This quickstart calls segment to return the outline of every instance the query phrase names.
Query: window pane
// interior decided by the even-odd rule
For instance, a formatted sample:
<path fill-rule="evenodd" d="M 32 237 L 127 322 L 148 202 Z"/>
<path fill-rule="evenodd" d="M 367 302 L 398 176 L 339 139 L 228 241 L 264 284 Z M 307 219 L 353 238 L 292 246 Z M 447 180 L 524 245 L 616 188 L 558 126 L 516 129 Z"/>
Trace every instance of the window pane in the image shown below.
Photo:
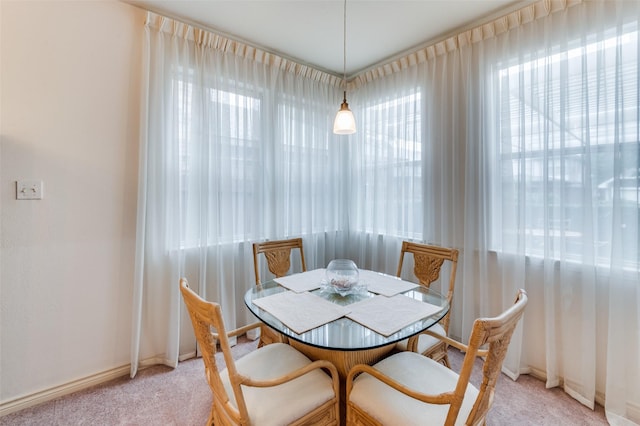
<path fill-rule="evenodd" d="M 363 195 L 359 209 L 363 209 L 357 227 L 360 231 L 392 235 L 407 238 L 420 238 L 423 230 L 423 200 L 421 104 L 421 93 L 416 87 L 408 94 L 385 100 L 375 102 L 364 109 L 363 130 L 364 143 L 361 159 L 363 170 L 361 170 L 362 181 L 359 189 Z"/>
<path fill-rule="evenodd" d="M 503 229 L 495 229 L 494 244 L 498 250 L 511 251 L 524 249 L 525 254 L 586 262 L 609 264 L 612 257 L 612 239 L 618 231 L 626 234 L 627 248 L 621 255 L 626 266 L 638 268 L 639 150 L 638 102 L 638 32 L 634 26 L 618 37 L 613 30 L 606 40 L 579 40 L 566 49 L 538 55 L 520 63 L 501 68 L 497 72 L 499 86 L 501 182 L 500 208 L 504 218 Z"/>

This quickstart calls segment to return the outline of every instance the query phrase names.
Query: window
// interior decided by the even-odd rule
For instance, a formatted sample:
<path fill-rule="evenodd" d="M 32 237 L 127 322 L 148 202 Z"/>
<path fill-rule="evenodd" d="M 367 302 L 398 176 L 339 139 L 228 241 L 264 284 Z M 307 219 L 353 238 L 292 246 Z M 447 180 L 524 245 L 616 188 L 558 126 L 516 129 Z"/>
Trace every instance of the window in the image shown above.
<path fill-rule="evenodd" d="M 241 241 L 246 238 L 260 238 L 252 221 L 244 220 L 240 212 L 251 211 L 260 180 L 258 174 L 261 168 L 257 148 L 261 141 L 261 122 L 262 100 L 249 89 L 242 93 L 212 88 L 201 88 L 192 83 L 176 80 L 174 84 L 178 128 L 177 135 L 180 163 L 180 202 L 183 215 L 181 222 L 181 247 L 190 247 L 219 242 Z M 216 228 L 209 226 L 205 233 L 201 228 L 200 215 L 211 213 L 229 216 L 225 222 L 231 226 Z"/>
<path fill-rule="evenodd" d="M 359 231 L 397 236 L 403 238 L 421 238 L 423 231 L 423 190 L 422 127 L 421 120 L 422 100 L 419 88 L 414 88 L 406 94 L 393 98 L 375 102 L 364 109 L 363 121 L 363 144 L 361 159 L 362 164 L 360 188 L 362 201 L 358 208 L 362 215 L 357 227 Z"/>
<path fill-rule="evenodd" d="M 179 167 L 177 182 L 166 182 L 166 191 L 179 191 L 180 230 L 169 229 L 168 233 L 181 240 L 173 244 L 185 248 L 252 241 L 279 236 L 284 237 L 338 230 L 344 209 L 344 201 L 336 202 L 337 185 L 344 182 L 340 173 L 346 173 L 333 160 L 339 156 L 327 133 L 329 112 L 326 104 L 312 96 L 305 97 L 263 88 L 258 84 L 213 78 L 202 84 L 181 75 L 174 78 L 171 94 L 171 114 L 176 128 L 166 132 L 176 138 L 166 142 L 172 163 L 174 150 L 176 161 L 167 167 Z"/>
<path fill-rule="evenodd" d="M 336 198 L 335 183 L 343 180 L 337 175 L 342 172 L 333 159 L 337 151 L 330 149 L 326 107 L 312 98 L 308 99 L 298 96 L 282 93 L 278 96 L 276 136 L 279 145 L 274 163 L 278 173 L 276 184 L 279 197 L 276 207 L 284 210 L 278 213 L 283 217 L 282 224 L 285 236 L 333 231 L 337 230 L 339 209 L 334 207 L 341 204 Z"/>
<path fill-rule="evenodd" d="M 626 251 L 620 254 L 626 267 L 638 268 L 638 214 L 640 194 L 639 106 L 638 33 L 635 24 L 619 36 L 612 35 L 604 40 L 579 40 L 572 46 L 502 67 L 497 71 L 499 106 L 499 179 L 495 208 L 502 212 L 500 223 L 494 225 L 493 242 L 497 250 L 510 251 L 523 246 L 526 254 L 598 264 L 611 264 L 613 238 L 629 238 Z"/>

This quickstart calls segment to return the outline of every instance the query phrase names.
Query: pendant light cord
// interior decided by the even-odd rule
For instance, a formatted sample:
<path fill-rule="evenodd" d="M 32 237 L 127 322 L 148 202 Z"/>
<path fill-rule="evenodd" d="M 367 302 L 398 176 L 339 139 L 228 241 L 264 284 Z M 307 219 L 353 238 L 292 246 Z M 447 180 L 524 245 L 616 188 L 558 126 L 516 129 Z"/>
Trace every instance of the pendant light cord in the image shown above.
<path fill-rule="evenodd" d="M 346 5 L 348 0 L 344 0 L 344 11 L 343 15 L 344 19 L 343 26 L 343 76 L 344 90 L 346 91 L 347 86 L 346 79 L 346 30 L 347 26 L 346 13 L 347 9 Z"/>

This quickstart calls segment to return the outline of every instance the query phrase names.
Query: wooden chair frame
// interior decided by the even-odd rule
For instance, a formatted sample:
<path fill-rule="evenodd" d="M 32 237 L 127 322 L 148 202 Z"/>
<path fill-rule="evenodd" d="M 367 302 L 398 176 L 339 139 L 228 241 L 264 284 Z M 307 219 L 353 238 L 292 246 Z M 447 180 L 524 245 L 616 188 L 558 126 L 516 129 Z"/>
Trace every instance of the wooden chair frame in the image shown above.
<path fill-rule="evenodd" d="M 293 423 L 297 425 L 310 424 L 337 425 L 339 417 L 339 381 L 336 367 L 328 361 L 315 361 L 284 376 L 270 380 L 258 381 L 242 375 L 237 371 L 234 359 L 231 354 L 230 337 L 242 335 L 247 331 L 258 327 L 260 323 L 255 323 L 227 332 L 225 328 L 220 305 L 203 299 L 189 288 L 186 279 L 182 278 L 180 282 L 180 289 L 191 319 L 196 338 L 200 346 L 205 367 L 205 374 L 213 395 L 213 403 L 207 425 L 250 425 L 249 415 L 243 394 L 243 387 L 273 387 L 290 381 L 316 369 L 324 369 L 331 376 L 335 397 Z M 232 404 L 221 379 L 215 357 L 217 342 L 221 347 L 237 407 Z"/>
<path fill-rule="evenodd" d="M 452 249 L 436 246 L 403 241 L 398 266 L 397 277 L 401 276 L 405 253 L 411 253 L 414 257 L 414 273 L 421 285 L 429 288 L 432 282 L 436 281 L 440 276 L 440 270 L 445 261 L 450 261 L 451 265 L 448 288 L 447 297 L 449 304 L 449 311 L 442 319 L 440 323 L 447 334 L 449 329 L 450 315 L 453 297 L 459 253 L 457 249 Z M 431 347 L 422 354 L 443 363 L 450 368 L 447 351 L 449 347 L 445 341 L 441 341 L 436 345 Z M 420 335 L 417 335 L 410 338 L 407 344 L 407 350 L 415 352 L 417 351 L 418 340 Z"/>
<path fill-rule="evenodd" d="M 256 286 L 261 283 L 259 272 L 259 267 L 258 254 L 263 253 L 265 257 L 269 271 L 277 277 L 285 276 L 290 269 L 291 265 L 291 249 L 299 249 L 300 254 L 302 271 L 306 271 L 306 266 L 305 262 L 302 238 L 293 238 L 295 239 L 279 240 L 253 243 L 253 256 Z M 275 342 L 288 343 L 288 338 L 284 335 L 264 325 L 260 326 L 260 336 L 259 347 Z"/>
<path fill-rule="evenodd" d="M 270 272 L 277 277 L 282 277 L 288 272 L 291 266 L 290 258 L 292 249 L 299 249 L 300 253 L 302 272 L 306 271 L 306 266 L 305 262 L 302 237 L 293 239 L 269 241 L 253 243 L 253 255 L 256 284 L 260 284 L 258 254 L 263 253 L 267 261 L 267 266 Z"/>
<path fill-rule="evenodd" d="M 347 378 L 346 388 L 347 400 L 347 424 L 368 425 L 380 425 L 378 421 L 359 407 L 350 401 L 350 396 L 353 389 L 353 381 L 358 374 L 365 373 L 369 374 L 400 392 L 418 400 L 430 404 L 450 404 L 445 426 L 454 425 L 458 416 L 473 369 L 476 357 L 484 358 L 483 377 L 476 400 L 466 421 L 465 425 L 480 425 L 485 423 L 486 416 L 492 404 L 497 380 L 514 330 L 523 314 L 528 300 L 526 292 L 520 289 L 514 305 L 497 317 L 491 318 L 481 318 L 475 319 L 468 346 L 437 333 L 427 332 L 432 336 L 445 342 L 461 350 L 465 355 L 456 386 L 454 390 L 436 395 L 429 395 L 414 391 L 393 379 L 383 374 L 371 366 L 361 364 L 352 368 Z M 488 349 L 484 350 L 480 348 L 488 344 Z M 429 419 L 424 419 L 425 424 L 429 424 Z"/>

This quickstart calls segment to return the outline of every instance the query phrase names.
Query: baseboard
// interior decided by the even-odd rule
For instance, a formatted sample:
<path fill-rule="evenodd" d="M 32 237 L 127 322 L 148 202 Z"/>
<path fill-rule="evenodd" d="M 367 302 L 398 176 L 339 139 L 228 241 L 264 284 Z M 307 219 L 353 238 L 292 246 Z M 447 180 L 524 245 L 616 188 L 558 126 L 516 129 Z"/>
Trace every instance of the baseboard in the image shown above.
<path fill-rule="evenodd" d="M 130 365 L 125 365 L 113 369 L 64 384 L 59 386 L 4 402 L 0 404 L 0 417 L 64 396 L 120 377 L 129 375 L 130 371 Z"/>
<path fill-rule="evenodd" d="M 521 372 L 523 374 L 527 374 L 540 380 L 546 382 L 547 380 L 546 372 L 544 370 L 529 366 L 530 367 L 523 368 Z"/>
<path fill-rule="evenodd" d="M 195 358 L 197 355 L 195 351 L 193 351 L 179 356 L 178 360 L 180 362 L 193 358 Z"/>
<path fill-rule="evenodd" d="M 255 329 L 251 329 L 246 332 L 246 337 L 250 340 L 254 341 L 260 337 L 260 328 L 253 328 Z"/>
<path fill-rule="evenodd" d="M 131 364 L 121 366 L 99 373 L 45 390 L 0 403 L 0 417 L 24 409 L 94 386 L 107 382 L 111 380 L 130 375 L 131 371 Z M 169 366 L 173 365 L 170 361 L 161 356 L 155 356 L 140 361 L 138 365 L 138 370 L 142 370 L 157 365 L 165 365 Z M 179 356 L 180 361 L 196 357 L 195 351 Z"/>

